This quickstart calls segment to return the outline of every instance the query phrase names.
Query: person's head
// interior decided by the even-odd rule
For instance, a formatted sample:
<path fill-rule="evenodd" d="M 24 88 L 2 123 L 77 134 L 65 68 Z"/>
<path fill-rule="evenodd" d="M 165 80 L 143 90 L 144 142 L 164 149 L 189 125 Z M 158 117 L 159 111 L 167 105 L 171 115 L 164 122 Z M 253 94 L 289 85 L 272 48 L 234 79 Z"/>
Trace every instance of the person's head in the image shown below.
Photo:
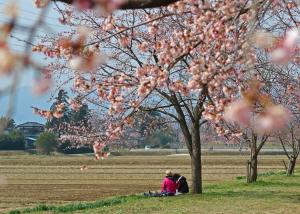
<path fill-rule="evenodd" d="M 171 170 L 166 170 L 165 174 L 167 175 L 165 176 L 172 176 L 172 174 Z"/>
<path fill-rule="evenodd" d="M 174 173 L 173 176 L 173 178 L 177 180 L 181 175 L 178 173 Z"/>

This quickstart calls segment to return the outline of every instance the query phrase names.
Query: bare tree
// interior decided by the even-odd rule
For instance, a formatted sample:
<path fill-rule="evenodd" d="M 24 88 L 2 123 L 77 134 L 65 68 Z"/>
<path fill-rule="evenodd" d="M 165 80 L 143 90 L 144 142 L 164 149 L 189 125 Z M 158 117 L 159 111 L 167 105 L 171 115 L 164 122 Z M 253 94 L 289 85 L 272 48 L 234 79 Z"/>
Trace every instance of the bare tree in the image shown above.
<path fill-rule="evenodd" d="M 282 133 L 278 134 L 278 138 L 281 144 L 285 154 L 287 157 L 289 161 L 288 165 L 287 167 L 285 163 L 286 171 L 286 175 L 289 176 L 293 175 L 295 170 L 296 163 L 300 152 L 300 136 L 299 121 L 295 122 L 297 123 L 291 123 L 289 127 L 281 132 Z"/>

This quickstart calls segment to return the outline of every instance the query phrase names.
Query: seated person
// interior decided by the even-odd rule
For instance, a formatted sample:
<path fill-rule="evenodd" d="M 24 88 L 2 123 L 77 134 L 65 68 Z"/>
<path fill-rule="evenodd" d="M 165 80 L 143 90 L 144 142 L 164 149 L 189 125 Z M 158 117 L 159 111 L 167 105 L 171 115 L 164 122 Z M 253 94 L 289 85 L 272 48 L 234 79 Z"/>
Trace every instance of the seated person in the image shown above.
<path fill-rule="evenodd" d="M 188 184 L 185 177 L 177 173 L 174 173 L 173 176 L 173 178 L 176 184 L 176 195 L 187 193 L 189 192 L 189 189 Z"/>
<path fill-rule="evenodd" d="M 169 170 L 167 170 L 166 173 L 166 175 L 164 179 L 162 184 L 161 193 L 166 194 L 168 196 L 175 195 L 176 191 L 176 184 L 173 178 L 172 172 Z"/>
<path fill-rule="evenodd" d="M 166 173 L 166 175 L 163 181 L 161 191 L 160 193 L 156 192 L 153 193 L 149 191 L 149 193 L 144 193 L 145 196 L 161 197 L 166 196 L 174 196 L 176 192 L 176 182 L 175 184 L 172 174 L 173 173 L 169 170 L 167 170 Z"/>

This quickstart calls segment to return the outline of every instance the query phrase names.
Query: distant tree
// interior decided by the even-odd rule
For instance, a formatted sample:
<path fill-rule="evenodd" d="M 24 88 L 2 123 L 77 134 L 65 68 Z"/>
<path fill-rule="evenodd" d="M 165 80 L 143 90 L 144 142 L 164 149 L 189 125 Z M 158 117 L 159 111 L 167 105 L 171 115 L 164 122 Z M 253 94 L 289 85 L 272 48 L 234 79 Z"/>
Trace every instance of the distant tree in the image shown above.
<path fill-rule="evenodd" d="M 174 137 L 170 132 L 161 131 L 157 131 L 152 135 L 150 136 L 145 139 L 145 144 L 154 147 L 165 148 L 171 148 L 171 144 L 174 140 L 175 135 Z"/>
<path fill-rule="evenodd" d="M 84 141 L 89 142 L 87 135 L 93 135 L 92 124 L 90 120 L 92 116 L 87 104 L 81 103 L 79 95 L 74 100 L 70 100 L 70 104 L 75 102 L 78 104 L 75 108 L 72 104 L 68 114 L 67 115 L 68 119 L 60 125 L 60 133 L 63 133 L 59 137 L 60 144 L 58 150 L 59 152 L 68 153 L 68 154 L 73 153 L 88 153 L 93 152 L 91 145 L 76 145 L 79 141 L 83 140 Z M 73 138 L 69 136 L 74 136 L 78 135 L 79 133 L 80 138 Z M 67 139 L 64 138 L 68 135 Z"/>
<path fill-rule="evenodd" d="M 7 150 L 11 149 L 9 148 L 11 144 L 11 138 L 6 134 L 0 134 L 0 150 Z"/>
<path fill-rule="evenodd" d="M 70 112 L 68 121 L 73 124 L 78 126 L 83 125 L 86 127 L 90 126 L 89 117 L 90 119 L 90 111 L 87 104 L 82 104 L 82 105 L 78 111 L 73 110 L 73 108 Z"/>
<path fill-rule="evenodd" d="M 68 98 L 69 100 L 68 94 L 64 89 L 60 89 L 56 98 L 55 97 L 55 101 L 50 108 L 50 110 L 53 110 L 51 111 L 55 110 L 57 104 L 62 104 L 60 103 L 68 104 Z"/>
<path fill-rule="evenodd" d="M 40 135 L 35 143 L 35 144 L 37 151 L 43 154 L 50 155 L 50 153 L 56 151 L 56 150 L 58 146 L 58 142 L 57 138 L 55 134 L 51 132 L 45 132 Z"/>
<path fill-rule="evenodd" d="M 25 139 L 22 133 L 18 130 L 14 130 L 8 134 L 0 134 L 0 150 L 24 150 L 25 146 Z"/>
<path fill-rule="evenodd" d="M 67 151 L 71 146 L 72 148 L 72 143 L 68 140 L 65 141 L 60 143 L 57 148 L 57 151 L 62 153 L 66 153 L 66 149 Z"/>
<path fill-rule="evenodd" d="M 15 129 L 15 130 L 12 131 L 9 135 L 10 138 L 12 142 L 13 146 L 13 148 L 11 149 L 20 150 L 24 150 L 25 148 L 25 138 L 21 131 Z"/>
<path fill-rule="evenodd" d="M 65 154 L 74 154 L 89 153 L 93 153 L 93 149 L 88 145 L 86 146 L 74 147 L 74 142 L 73 144 L 70 140 L 66 140 L 66 141 L 60 143 L 57 149 L 57 151 Z"/>
<path fill-rule="evenodd" d="M 15 123 L 14 119 L 6 117 L 1 117 L 0 120 L 0 130 L 3 129 L 1 130 L 5 129 L 4 130 L 6 129 L 11 130 L 15 128 Z"/>
<path fill-rule="evenodd" d="M 168 128 L 168 124 L 166 120 L 160 113 L 154 111 L 150 111 L 148 112 L 140 112 L 135 114 L 133 118 L 134 121 L 132 127 L 126 131 L 136 136 L 135 137 L 134 141 L 135 139 L 137 141 L 138 145 L 144 146 L 149 143 L 150 137 L 154 138 L 153 134 L 155 134 L 157 130 L 164 130 Z"/>
<path fill-rule="evenodd" d="M 294 174 L 295 168 L 297 161 L 297 159 L 300 153 L 300 125 L 299 121 L 294 120 L 294 121 L 290 123 L 288 127 L 280 132 L 277 136 L 281 144 L 285 154 L 287 157 L 289 161 L 288 166 L 284 163 L 286 168 L 286 174 L 287 176 L 291 176 Z"/>
<path fill-rule="evenodd" d="M 61 89 L 61 91 L 60 89 L 57 96 L 55 99 L 54 103 L 51 105 L 50 110 L 52 112 L 56 112 L 57 108 L 57 106 L 62 104 L 64 105 L 61 112 L 60 113 L 64 116 L 60 117 L 54 117 L 47 121 L 46 126 L 47 129 L 51 129 L 52 131 L 57 133 L 60 138 L 61 132 L 61 125 L 69 121 L 69 113 L 70 113 L 68 100 L 69 98 L 67 93 L 65 90 Z"/>

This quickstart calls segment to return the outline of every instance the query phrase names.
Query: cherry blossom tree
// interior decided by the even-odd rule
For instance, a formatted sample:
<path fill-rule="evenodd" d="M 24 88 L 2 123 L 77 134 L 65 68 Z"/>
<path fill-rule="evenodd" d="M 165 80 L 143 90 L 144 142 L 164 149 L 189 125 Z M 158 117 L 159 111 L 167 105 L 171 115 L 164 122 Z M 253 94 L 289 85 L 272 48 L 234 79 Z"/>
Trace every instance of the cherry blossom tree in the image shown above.
<path fill-rule="evenodd" d="M 270 137 L 274 137 L 277 131 L 284 127 L 288 122 L 290 118 L 299 113 L 299 90 L 297 89 L 299 84 L 299 28 L 299 3 L 282 1 L 276 1 L 269 4 L 264 13 L 257 13 L 257 18 L 255 23 L 256 29 L 250 36 L 249 42 L 255 55 L 255 60 L 252 70 L 243 76 L 244 79 L 239 86 L 243 88 L 236 96 L 241 97 L 238 101 L 231 103 L 225 112 L 225 119 L 233 124 L 229 124 L 229 129 L 236 131 L 241 130 L 236 139 L 246 142 L 250 148 L 250 156 L 247 180 L 249 182 L 255 182 L 257 178 L 257 157 L 262 148 Z M 294 93 L 292 94 L 288 93 L 288 87 Z M 253 83 L 253 77 L 256 79 Z"/>
<path fill-rule="evenodd" d="M 285 106 L 289 111 L 290 116 L 290 120 L 288 126 L 277 132 L 275 136 L 281 144 L 284 152 L 288 159 L 288 166 L 285 165 L 287 174 L 288 177 L 293 174 L 294 170 L 300 150 L 300 141 L 299 132 L 300 122 L 299 118 L 300 114 L 299 108 L 300 100 L 300 87 L 299 82 L 300 74 L 300 70 L 298 65 L 294 63 L 289 63 L 288 65 L 282 66 L 269 66 L 270 70 L 266 72 L 266 73 L 271 81 L 265 83 L 272 86 L 273 90 L 269 92 L 271 93 L 274 100 L 278 103 Z"/>
<path fill-rule="evenodd" d="M 290 119 L 290 113 L 285 106 L 281 102 L 277 102 L 276 96 L 275 92 L 278 86 L 272 78 L 274 75 L 268 71 L 267 74 L 262 71 L 257 70 L 256 73 L 259 79 L 253 80 L 246 80 L 248 85 L 241 95 L 241 99 L 230 104 L 225 110 L 226 127 L 232 132 L 237 134 L 226 137 L 250 148 L 250 156 L 247 165 L 247 182 L 251 183 L 257 181 L 258 171 L 258 156 L 270 137 L 274 137 L 278 130 L 279 130 L 288 124 Z"/>
<path fill-rule="evenodd" d="M 270 80 L 265 82 L 266 85 L 272 89 L 268 91 L 272 96 L 273 100 L 282 105 L 288 110 L 290 119 L 288 125 L 279 131 L 274 133 L 273 137 L 277 138 L 281 144 L 284 152 L 288 159 L 289 163 L 286 167 L 287 175 L 289 176 L 293 174 L 294 170 L 300 150 L 299 131 L 300 122 L 299 117 L 299 94 L 300 90 L 299 85 L 300 70 L 298 66 L 294 64 L 288 64 L 290 65 L 283 66 L 277 67 L 279 66 L 267 66 L 271 70 L 263 71 L 265 73 L 264 78 Z"/>
<path fill-rule="evenodd" d="M 86 12 L 80 16 L 70 18 L 72 25 L 83 25 L 91 29 L 89 34 L 84 33 L 82 29 L 56 38 L 44 38 L 41 44 L 34 47 L 34 51 L 39 51 L 49 56 L 53 56 L 59 58 L 54 67 L 49 68 L 54 72 L 61 72 L 61 70 L 70 70 L 70 74 L 74 75 L 74 88 L 84 97 L 86 101 L 91 102 L 106 110 L 112 118 L 106 133 L 109 140 L 116 140 L 122 133 L 125 126 L 130 124 L 131 116 L 139 111 L 156 111 L 179 123 L 191 158 L 193 193 L 202 193 L 201 147 L 200 128 L 208 119 L 214 122 L 216 130 L 220 135 L 226 134 L 226 130 L 220 124 L 226 103 L 232 102 L 230 96 L 235 90 L 229 86 L 239 81 L 239 76 L 248 70 L 249 61 L 243 51 L 247 45 L 248 24 L 254 16 L 255 4 L 236 1 L 222 1 L 207 3 L 189 1 L 179 2 L 168 7 L 154 10 L 134 11 L 127 11 L 104 18 L 93 13 Z M 109 60 L 102 64 L 101 54 L 105 54 Z"/>

